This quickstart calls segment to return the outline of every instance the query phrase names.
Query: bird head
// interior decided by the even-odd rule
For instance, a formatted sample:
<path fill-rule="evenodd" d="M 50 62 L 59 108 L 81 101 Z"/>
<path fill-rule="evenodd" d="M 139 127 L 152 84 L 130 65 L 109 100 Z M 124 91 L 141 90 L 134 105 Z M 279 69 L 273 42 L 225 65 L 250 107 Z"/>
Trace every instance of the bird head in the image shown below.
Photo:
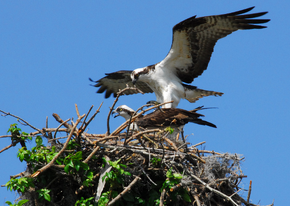
<path fill-rule="evenodd" d="M 133 85 L 135 85 L 136 82 L 140 79 L 142 81 L 146 79 L 146 75 L 148 74 L 148 67 L 143 67 L 145 68 L 140 68 L 136 69 L 131 73 L 131 77 Z"/>
<path fill-rule="evenodd" d="M 112 114 L 117 114 L 113 117 L 115 118 L 119 116 L 121 116 L 125 118 L 126 120 L 130 119 L 133 114 L 135 111 L 131 108 L 126 105 L 122 105 L 116 108 L 116 109 L 112 111 Z"/>

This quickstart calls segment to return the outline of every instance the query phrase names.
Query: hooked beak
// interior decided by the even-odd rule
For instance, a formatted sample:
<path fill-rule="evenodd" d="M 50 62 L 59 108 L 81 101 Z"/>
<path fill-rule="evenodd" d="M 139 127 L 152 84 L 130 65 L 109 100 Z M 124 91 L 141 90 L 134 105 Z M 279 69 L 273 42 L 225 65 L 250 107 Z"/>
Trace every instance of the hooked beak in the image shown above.
<path fill-rule="evenodd" d="M 119 116 L 120 114 L 115 110 L 112 111 L 112 116 L 115 118 Z M 114 117 L 113 114 L 114 114 L 117 113 Z"/>
<path fill-rule="evenodd" d="M 137 79 L 133 79 L 132 81 L 133 85 L 135 85 L 137 81 Z"/>

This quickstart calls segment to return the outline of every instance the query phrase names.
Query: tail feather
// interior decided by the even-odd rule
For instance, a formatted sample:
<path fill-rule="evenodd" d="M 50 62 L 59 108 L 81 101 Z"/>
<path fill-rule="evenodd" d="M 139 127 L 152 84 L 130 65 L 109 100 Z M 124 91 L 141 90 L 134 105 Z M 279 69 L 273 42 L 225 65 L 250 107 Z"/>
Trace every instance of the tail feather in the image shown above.
<path fill-rule="evenodd" d="M 199 119 L 192 120 L 191 122 L 201 125 L 203 125 L 206 126 L 204 125 L 216 128 L 218 127 L 214 124 L 204 120 L 197 118 Z"/>
<path fill-rule="evenodd" d="M 206 90 L 196 88 L 196 87 L 188 85 L 183 85 L 185 88 L 185 97 L 189 102 L 193 103 L 195 102 L 199 99 L 206 96 L 222 96 L 223 94 L 222 92 L 218 92 Z"/>

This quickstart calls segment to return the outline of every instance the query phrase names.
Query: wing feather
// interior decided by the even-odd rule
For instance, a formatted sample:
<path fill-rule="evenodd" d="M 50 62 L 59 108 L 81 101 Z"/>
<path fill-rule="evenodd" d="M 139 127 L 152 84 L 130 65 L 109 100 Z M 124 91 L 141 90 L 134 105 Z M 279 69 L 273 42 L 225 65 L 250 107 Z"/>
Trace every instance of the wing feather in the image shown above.
<path fill-rule="evenodd" d="M 124 70 L 123 70 L 111 73 L 107 73 L 105 74 L 106 76 L 96 81 L 95 81 L 90 78 L 88 79 L 96 84 L 92 85 L 95 87 L 99 87 L 97 93 L 101 93 L 105 92 L 105 98 L 109 98 L 112 93 L 114 97 L 116 97 L 118 92 L 123 89 L 126 88 L 126 84 L 127 85 L 131 87 L 134 87 L 130 76 L 132 72 L 133 71 Z M 153 92 L 149 86 L 146 83 L 139 81 L 135 84 L 136 87 L 145 93 L 151 93 Z M 123 93 L 123 95 L 129 95 L 139 93 L 135 90 L 128 90 Z"/>
<path fill-rule="evenodd" d="M 252 10 L 255 7 L 251 7 L 246 9 L 226 14 L 220 15 L 209 16 L 197 18 L 194 16 L 187 19 L 179 23 L 173 27 L 173 40 L 171 48 L 166 58 L 157 65 L 162 68 L 171 69 L 183 82 L 190 83 L 197 77 L 202 74 L 204 70 L 206 70 L 212 54 L 215 45 L 218 40 L 226 36 L 239 29 L 259 29 L 266 28 L 266 26 L 258 25 L 271 21 L 268 19 L 251 19 L 265 15 L 268 12 L 264 12 L 241 15 Z"/>
<path fill-rule="evenodd" d="M 206 125 L 212 127 L 216 127 L 215 125 L 211 123 L 204 120 L 200 119 L 203 115 L 195 112 L 196 111 L 188 111 L 183 109 L 173 108 L 162 108 L 164 109 L 157 110 L 140 118 L 138 118 L 136 122 L 138 126 L 146 128 L 149 127 L 158 127 L 177 126 L 181 126 L 186 124 L 190 122 L 202 125 Z"/>

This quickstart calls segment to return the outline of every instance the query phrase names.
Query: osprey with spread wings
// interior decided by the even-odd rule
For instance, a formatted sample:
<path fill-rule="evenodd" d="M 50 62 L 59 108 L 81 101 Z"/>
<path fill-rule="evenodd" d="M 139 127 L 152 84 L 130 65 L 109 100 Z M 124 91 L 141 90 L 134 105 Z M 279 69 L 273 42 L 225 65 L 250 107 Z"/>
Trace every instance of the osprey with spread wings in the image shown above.
<path fill-rule="evenodd" d="M 145 93 L 155 93 L 157 101 L 161 103 L 170 101 L 174 101 L 173 103 L 164 105 L 165 108 L 177 106 L 181 99 L 186 99 L 190 102 L 194 102 L 203 96 L 216 95 L 220 96 L 224 93 L 199 89 L 195 86 L 189 85 L 196 77 L 200 76 L 207 67 L 215 45 L 218 40 L 238 30 L 253 29 L 259 29 L 266 28 L 266 26 L 258 25 L 270 21 L 269 19 L 254 19 L 268 13 L 264 12 L 249 14 L 243 14 L 255 8 L 251 7 L 246 9 L 226 14 L 202 17 L 198 18 L 194 16 L 179 23 L 173 27 L 173 39 L 171 48 L 165 59 L 154 65 L 148 66 L 130 71 L 124 70 L 111 73 L 107 73 L 105 77 L 95 82 L 95 87 L 100 87 L 97 93 L 102 93 L 106 91 L 105 97 L 107 98 L 113 93 L 115 97 L 120 89 L 124 89 L 127 85 L 131 86 L 135 85 L 139 89 Z M 127 95 L 137 93 L 135 90 L 128 90 L 123 93 Z"/>

